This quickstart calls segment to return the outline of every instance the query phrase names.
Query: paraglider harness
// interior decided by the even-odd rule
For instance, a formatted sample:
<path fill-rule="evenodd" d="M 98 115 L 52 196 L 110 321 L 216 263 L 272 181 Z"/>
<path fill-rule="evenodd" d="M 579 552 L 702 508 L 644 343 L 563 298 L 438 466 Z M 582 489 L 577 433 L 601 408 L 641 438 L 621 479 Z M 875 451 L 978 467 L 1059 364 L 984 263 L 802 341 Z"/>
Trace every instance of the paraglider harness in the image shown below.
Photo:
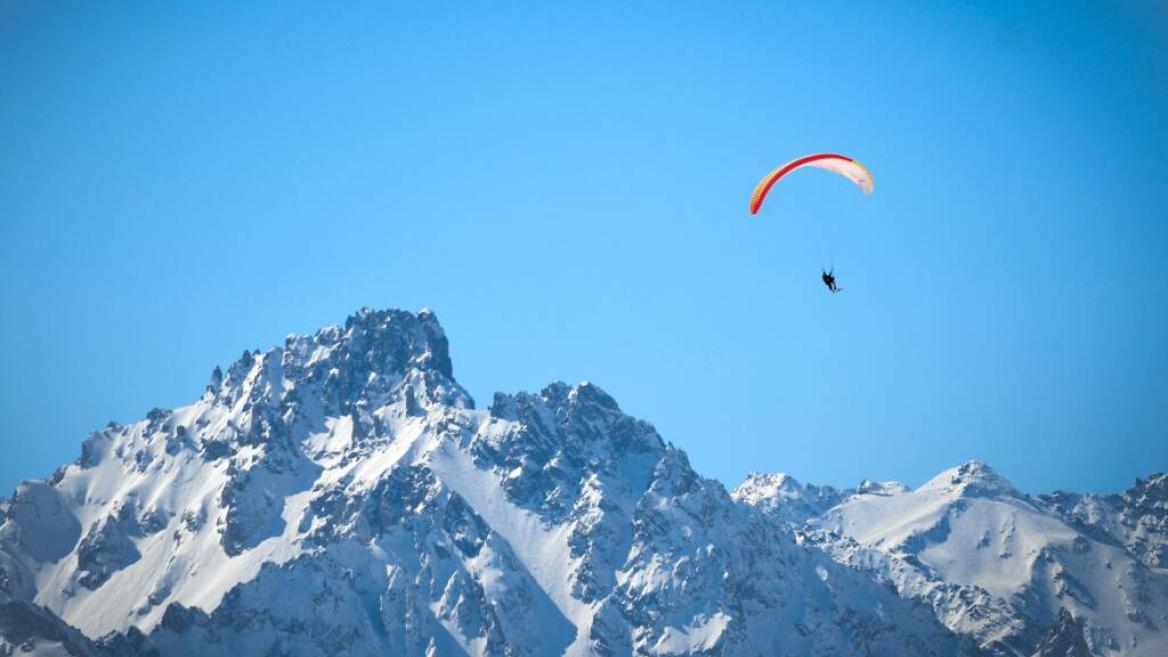
<path fill-rule="evenodd" d="M 832 294 L 837 293 L 844 289 L 837 286 L 833 271 L 833 270 L 822 271 L 822 279 L 824 283 Z"/>

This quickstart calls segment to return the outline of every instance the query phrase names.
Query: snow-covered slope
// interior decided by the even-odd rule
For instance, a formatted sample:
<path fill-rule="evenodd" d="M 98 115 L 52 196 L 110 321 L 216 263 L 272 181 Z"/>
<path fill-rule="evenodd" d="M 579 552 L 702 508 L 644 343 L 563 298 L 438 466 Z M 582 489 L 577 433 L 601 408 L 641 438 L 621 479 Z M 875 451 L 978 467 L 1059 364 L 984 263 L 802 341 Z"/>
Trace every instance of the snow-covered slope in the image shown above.
<path fill-rule="evenodd" d="M 282 347 L 246 353 L 224 373 L 216 369 L 204 395 L 189 407 L 152 411 L 139 423 L 107 426 L 84 441 L 81 458 L 46 481 L 23 483 L 2 509 L 0 564 L 6 608 L 0 608 L 0 654 L 317 655 L 976 655 L 974 643 L 944 626 L 925 605 L 902 597 L 864 572 L 841 565 L 756 507 L 735 501 L 719 483 L 697 476 L 683 453 L 662 440 L 652 426 L 623 414 L 614 400 L 593 384 L 552 384 L 537 394 L 496 395 L 489 409 L 479 410 L 453 377 L 446 338 L 431 312 L 364 311 L 310 336 L 289 336 Z"/>
<path fill-rule="evenodd" d="M 841 503 L 822 513 L 814 509 L 795 520 L 805 541 L 818 545 L 840 563 L 847 564 L 895 587 L 902 597 L 927 603 L 947 628 L 972 637 L 988 652 L 1005 655 L 1064 654 L 1073 649 L 1097 655 L 1167 655 L 1168 643 L 1168 577 L 1154 566 L 1164 547 L 1164 497 L 1154 491 L 1163 476 L 1141 483 L 1122 497 L 1061 496 L 1033 499 L 1023 495 L 985 464 L 972 462 L 946 471 L 914 491 L 898 486 L 865 487 L 846 493 Z M 793 522 L 779 495 L 761 499 L 747 495 L 741 486 L 735 496 L 786 523 Z"/>

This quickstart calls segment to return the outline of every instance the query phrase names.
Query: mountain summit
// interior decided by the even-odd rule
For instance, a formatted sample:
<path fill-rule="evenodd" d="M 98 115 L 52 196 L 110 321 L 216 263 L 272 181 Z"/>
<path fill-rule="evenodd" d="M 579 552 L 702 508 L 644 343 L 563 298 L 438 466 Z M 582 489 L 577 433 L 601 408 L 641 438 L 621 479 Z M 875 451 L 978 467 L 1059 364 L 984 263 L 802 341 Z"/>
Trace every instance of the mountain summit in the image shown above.
<path fill-rule="evenodd" d="M 949 494 L 966 497 L 1017 497 L 1021 494 L 1005 479 L 984 462 L 974 460 L 942 472 L 919 488 L 918 492 L 924 493 Z"/>
<path fill-rule="evenodd" d="M 80 458 L 45 481 L 25 482 L 0 507 L 0 655 L 314 656 L 335 655 L 1026 655 L 1069 647 L 1099 655 L 1165 655 L 1164 507 L 1154 485 L 1115 501 L 1086 497 L 1030 500 L 979 463 L 959 467 L 914 492 L 898 484 L 867 484 L 853 491 L 804 485 L 782 475 L 754 475 L 733 493 L 694 472 L 685 455 L 595 385 L 552 383 L 537 393 L 498 394 L 481 410 L 454 379 L 448 343 L 434 313 L 362 310 L 345 321 L 263 352 L 246 352 L 224 372 L 216 368 L 204 395 L 188 407 L 153 410 L 132 425 L 112 424 L 86 438 Z"/>

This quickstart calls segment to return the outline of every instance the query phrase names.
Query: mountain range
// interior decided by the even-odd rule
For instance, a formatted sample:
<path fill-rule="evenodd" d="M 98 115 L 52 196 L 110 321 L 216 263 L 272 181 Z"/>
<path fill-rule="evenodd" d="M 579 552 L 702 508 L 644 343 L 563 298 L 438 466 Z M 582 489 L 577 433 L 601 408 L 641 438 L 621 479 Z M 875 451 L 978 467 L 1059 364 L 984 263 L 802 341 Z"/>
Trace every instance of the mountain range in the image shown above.
<path fill-rule="evenodd" d="M 312 335 L 290 335 L 279 348 L 246 352 L 225 371 L 216 368 L 203 395 L 187 407 L 153 410 L 134 424 L 111 424 L 85 438 L 79 458 L 43 481 L 26 481 L 0 504 L 0 655 L 159 656 L 445 656 L 641 655 L 1149 657 L 1168 655 L 1168 475 L 1152 475 L 1121 494 L 1023 494 L 984 463 L 973 461 L 942 472 L 920 488 L 864 481 L 853 490 L 802 484 L 783 474 L 753 474 L 731 491 L 696 472 L 684 454 L 595 385 L 552 383 L 537 393 L 498 394 L 482 409 L 454 379 L 447 338 L 433 313 L 363 310 Z"/>

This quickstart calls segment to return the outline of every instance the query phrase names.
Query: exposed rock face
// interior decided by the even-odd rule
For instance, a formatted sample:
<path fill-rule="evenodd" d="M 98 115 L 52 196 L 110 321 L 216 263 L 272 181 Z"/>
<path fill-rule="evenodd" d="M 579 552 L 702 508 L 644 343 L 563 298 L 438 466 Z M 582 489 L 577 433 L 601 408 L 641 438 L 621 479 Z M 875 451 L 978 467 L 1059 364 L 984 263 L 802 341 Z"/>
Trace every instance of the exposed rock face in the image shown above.
<path fill-rule="evenodd" d="M 1072 504 L 1029 500 L 981 464 L 966 464 L 914 492 L 899 484 L 864 484 L 851 491 L 803 485 L 781 475 L 755 475 L 732 493 L 695 472 L 685 456 L 595 385 L 553 383 L 538 393 L 499 394 L 481 411 L 454 379 L 447 339 L 433 314 L 366 310 L 310 336 L 289 336 L 282 347 L 245 354 L 225 371 L 216 368 L 204 395 L 189 407 L 155 410 L 133 425 L 111 425 L 86 439 L 81 458 L 46 482 L 26 482 L 0 509 L 0 654 L 205 656 L 274 655 L 935 655 L 1018 654 L 1085 645 L 1091 654 L 1161 654 L 1165 586 L 1156 560 L 1163 543 L 1162 486 L 1117 502 L 1115 521 L 1127 533 L 1079 518 Z"/>
<path fill-rule="evenodd" d="M 1088 642 L 1084 624 L 1081 620 L 1075 619 L 1066 609 L 1061 609 L 1055 622 L 1041 640 L 1033 657 L 1090 657 L 1092 653 Z"/>
<path fill-rule="evenodd" d="M 1132 488 L 1119 495 L 1099 495 L 1058 492 L 1040 497 L 1038 501 L 1050 510 L 1058 513 L 1081 530 L 1101 540 L 1118 542 L 1146 565 L 1158 569 L 1168 569 L 1168 473 L 1158 473 L 1145 480 L 1138 480 Z"/>

